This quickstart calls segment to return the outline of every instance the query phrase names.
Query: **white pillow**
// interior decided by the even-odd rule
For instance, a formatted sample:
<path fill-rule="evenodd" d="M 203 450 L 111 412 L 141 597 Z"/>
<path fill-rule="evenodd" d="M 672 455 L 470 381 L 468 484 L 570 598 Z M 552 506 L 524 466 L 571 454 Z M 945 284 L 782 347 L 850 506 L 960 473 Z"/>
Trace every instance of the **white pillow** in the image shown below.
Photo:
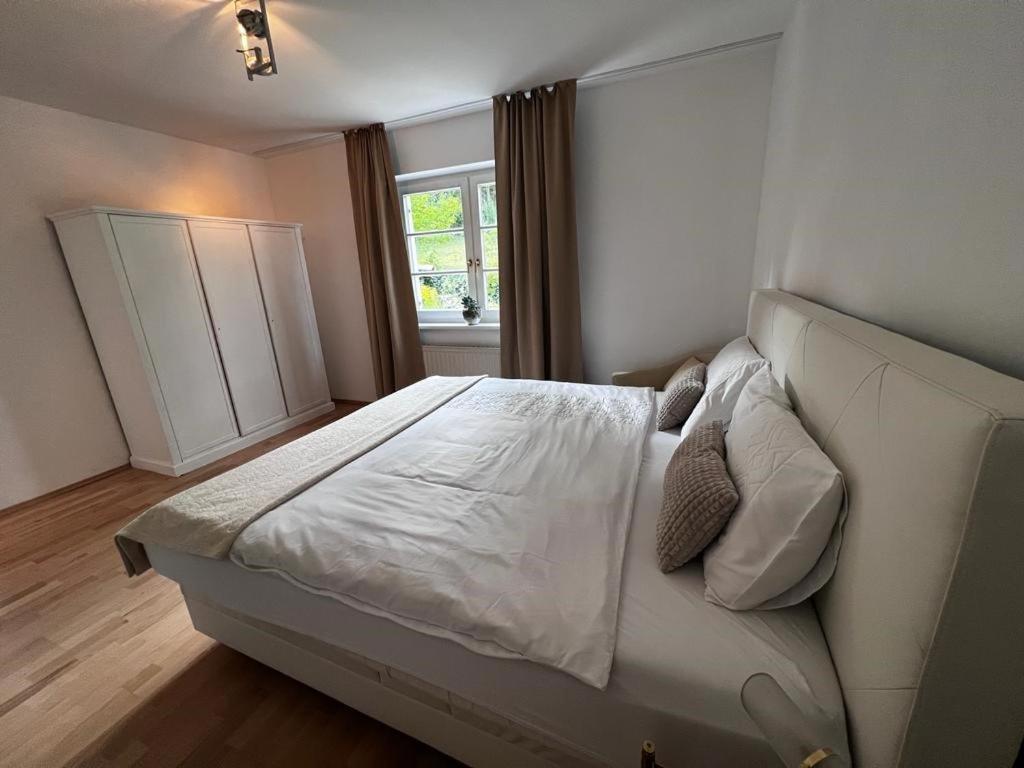
<path fill-rule="evenodd" d="M 745 335 L 734 340 L 721 349 L 708 365 L 705 383 L 705 393 L 697 404 L 682 428 L 681 438 L 685 438 L 698 426 L 718 420 L 723 422 L 723 427 L 727 432 L 734 407 L 747 380 L 760 369 L 767 366 L 767 361 L 755 351 Z"/>
<path fill-rule="evenodd" d="M 844 488 L 841 473 L 811 438 L 792 409 L 785 391 L 778 385 L 766 367 L 750 378 L 736 405 L 731 428 L 726 435 L 726 463 L 741 498 L 721 537 L 704 552 L 705 599 L 733 610 L 780 608 L 803 601 L 823 586 L 833 574 L 838 555 L 844 511 Z"/>

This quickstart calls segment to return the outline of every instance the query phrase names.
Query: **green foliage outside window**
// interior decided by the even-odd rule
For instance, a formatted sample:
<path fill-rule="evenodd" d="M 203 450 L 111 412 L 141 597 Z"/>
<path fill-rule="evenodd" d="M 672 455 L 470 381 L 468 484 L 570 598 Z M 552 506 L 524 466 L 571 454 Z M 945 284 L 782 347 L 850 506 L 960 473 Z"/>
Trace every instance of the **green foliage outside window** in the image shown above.
<path fill-rule="evenodd" d="M 446 233 L 444 234 L 422 235 L 411 237 L 411 246 L 417 271 L 431 271 L 458 270 L 466 268 L 466 258 L 465 235 L 461 233 Z"/>
<path fill-rule="evenodd" d="M 451 188 L 411 194 L 404 197 L 413 233 L 437 230 L 462 229 L 464 222 L 461 189 Z M 465 268 L 466 258 L 465 235 L 459 232 L 416 236 L 412 242 L 417 269 L 425 271 L 461 269 Z"/>
<path fill-rule="evenodd" d="M 496 201 L 496 188 L 494 183 L 482 184 L 479 187 L 479 198 L 481 225 L 486 226 L 493 226 L 497 224 Z"/>
<path fill-rule="evenodd" d="M 462 310 L 461 298 L 468 293 L 468 283 L 466 274 L 444 274 L 438 275 L 422 276 L 418 278 L 421 306 L 422 310 Z"/>
<path fill-rule="evenodd" d="M 421 232 L 434 230 L 459 229 L 463 227 L 463 208 L 460 188 L 454 188 L 411 194 L 406 197 L 411 214 L 412 232 Z"/>
<path fill-rule="evenodd" d="M 485 285 L 487 297 L 487 308 L 494 310 L 498 309 L 500 305 L 500 299 L 499 280 L 497 272 L 487 272 L 485 275 Z"/>
<path fill-rule="evenodd" d="M 466 223 L 461 188 L 454 187 L 402 195 L 414 272 L 423 273 L 416 277 L 417 302 L 421 310 L 461 310 L 461 298 L 468 294 L 467 256 L 466 231 L 442 232 L 437 230 L 466 230 Z M 495 311 L 499 305 L 498 274 L 491 271 L 498 266 L 496 226 L 497 219 L 495 186 L 493 182 L 478 184 L 474 190 L 479 208 L 480 230 L 474 225 L 469 229 L 475 234 L 479 231 L 482 265 L 486 271 L 484 276 L 485 308 Z M 462 274 L 429 274 L 457 270 Z"/>

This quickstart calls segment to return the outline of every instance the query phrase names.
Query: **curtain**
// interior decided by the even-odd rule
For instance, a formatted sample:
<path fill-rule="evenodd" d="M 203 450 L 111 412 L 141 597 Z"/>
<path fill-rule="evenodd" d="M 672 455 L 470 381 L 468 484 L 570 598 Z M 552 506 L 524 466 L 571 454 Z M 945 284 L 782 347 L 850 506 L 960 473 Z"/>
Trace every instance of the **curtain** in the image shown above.
<path fill-rule="evenodd" d="M 377 394 L 380 398 L 425 377 L 425 368 L 399 200 L 386 133 L 381 123 L 345 132 L 345 141 L 355 229 Z"/>
<path fill-rule="evenodd" d="M 499 257 L 501 365 L 504 377 L 570 381 L 582 381 L 583 374 L 574 178 L 574 119 L 576 95 L 576 81 L 561 81 L 552 88 L 541 87 L 528 92 L 494 97 L 493 104 Z"/>

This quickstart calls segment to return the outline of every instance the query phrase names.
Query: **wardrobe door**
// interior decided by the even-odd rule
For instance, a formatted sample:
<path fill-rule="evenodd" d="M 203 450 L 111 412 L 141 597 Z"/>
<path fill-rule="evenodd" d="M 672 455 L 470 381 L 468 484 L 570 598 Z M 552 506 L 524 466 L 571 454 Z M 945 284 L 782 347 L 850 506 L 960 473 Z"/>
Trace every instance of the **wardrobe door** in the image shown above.
<path fill-rule="evenodd" d="M 319 339 L 298 231 L 293 228 L 249 224 L 250 236 L 265 304 L 282 384 L 289 414 L 293 415 L 330 400 L 330 396 L 325 373 Z"/>
<path fill-rule="evenodd" d="M 235 437 L 238 433 L 195 266 L 185 221 L 167 218 L 111 215 L 110 220 L 127 280 L 179 454 L 183 460 Z"/>
<path fill-rule="evenodd" d="M 241 434 L 247 434 L 282 419 L 287 415 L 247 229 L 244 224 L 214 221 L 189 220 L 188 225 L 197 262 Z"/>

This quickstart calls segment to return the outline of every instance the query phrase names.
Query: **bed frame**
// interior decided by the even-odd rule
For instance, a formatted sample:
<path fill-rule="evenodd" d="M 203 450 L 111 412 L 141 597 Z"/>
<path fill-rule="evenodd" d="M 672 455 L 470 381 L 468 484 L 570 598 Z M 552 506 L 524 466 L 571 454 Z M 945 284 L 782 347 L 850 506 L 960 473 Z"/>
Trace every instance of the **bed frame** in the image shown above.
<path fill-rule="evenodd" d="M 832 581 L 814 599 L 844 695 L 855 764 L 867 768 L 957 768 L 964 765 L 1011 765 L 1024 731 L 1024 581 L 1019 552 L 1024 536 L 1024 382 L 781 291 L 755 291 L 751 296 L 746 333 L 789 394 L 806 429 L 845 474 L 849 509 L 838 566 Z M 335 648 L 205 603 L 199 595 L 185 595 L 196 629 L 473 766 L 594 765 L 600 760 L 514 727 L 505 719 L 412 680 L 400 680 Z M 618 383 L 657 386 L 669 366 L 617 377 Z"/>
<path fill-rule="evenodd" d="M 763 290 L 751 294 L 746 332 L 757 351 L 770 361 L 775 378 L 784 385 L 809 433 L 845 474 L 850 508 L 836 575 L 814 599 L 844 693 L 855 764 L 875 768 L 1012 764 L 1024 731 L 1024 580 L 1019 551 L 1024 537 L 1024 382 L 781 291 Z M 702 350 L 657 368 L 613 375 L 615 384 L 661 387 L 679 364 L 693 354 L 706 360 L 714 350 Z"/>
<path fill-rule="evenodd" d="M 194 627 L 199 631 L 240 652 L 437 749 L 469 765 L 502 768 L 549 768 L 553 766 L 584 768 L 608 764 L 582 753 L 565 743 L 561 743 L 448 692 L 366 658 L 287 629 L 240 614 L 182 590 Z"/>

